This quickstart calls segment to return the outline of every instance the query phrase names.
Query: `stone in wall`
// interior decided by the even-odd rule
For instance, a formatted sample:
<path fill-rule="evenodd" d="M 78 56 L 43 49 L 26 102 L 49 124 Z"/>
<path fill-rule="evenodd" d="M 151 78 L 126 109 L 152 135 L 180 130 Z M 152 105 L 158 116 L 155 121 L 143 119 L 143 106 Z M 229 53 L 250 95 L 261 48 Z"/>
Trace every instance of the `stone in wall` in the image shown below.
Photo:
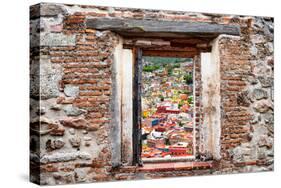
<path fill-rule="evenodd" d="M 41 17 L 40 20 L 40 30 L 42 34 L 45 33 L 59 33 L 63 31 L 63 16 L 59 14 L 57 17 Z"/>
<path fill-rule="evenodd" d="M 74 135 L 75 135 L 75 129 L 73 128 L 71 128 L 67 131 L 69 131 L 69 134 Z"/>
<path fill-rule="evenodd" d="M 63 126 L 68 127 L 74 128 L 77 129 L 84 129 L 90 131 L 97 131 L 99 127 L 99 125 L 94 123 L 92 123 L 88 121 L 83 118 L 69 118 L 65 119 L 60 121 L 60 122 Z"/>
<path fill-rule="evenodd" d="M 75 183 L 75 176 L 74 172 L 63 172 L 65 173 L 61 172 L 63 173 L 54 173 L 53 176 L 54 180 L 55 178 L 56 184 L 68 184 Z"/>
<path fill-rule="evenodd" d="M 78 129 L 86 129 L 88 127 L 88 123 L 85 119 L 81 118 L 70 118 L 62 120 L 61 119 L 60 123 L 65 126 L 68 127 L 70 127 Z"/>
<path fill-rule="evenodd" d="M 79 137 L 75 136 L 73 138 L 72 136 L 69 140 L 70 144 L 71 142 L 72 147 L 78 148 L 79 146 L 80 148 L 81 140 Z"/>
<path fill-rule="evenodd" d="M 262 87 L 267 88 L 268 87 L 272 87 L 273 85 L 273 79 L 274 78 L 265 76 L 262 76 L 258 77 L 259 80 L 262 86 Z"/>
<path fill-rule="evenodd" d="M 232 150 L 231 153 L 234 163 L 239 163 L 247 161 L 254 161 L 260 159 L 262 155 L 264 159 L 265 158 L 269 155 L 270 155 L 270 150 L 267 149 L 271 149 L 273 141 L 272 138 L 271 138 L 267 136 L 268 130 L 265 126 L 260 125 L 256 125 L 254 128 L 253 136 L 250 142 L 248 143 L 244 143 L 237 147 Z M 267 148 L 262 148 L 265 147 Z"/>
<path fill-rule="evenodd" d="M 252 97 L 257 100 L 264 99 L 268 98 L 268 94 L 266 90 L 260 89 L 254 89 L 252 93 Z"/>
<path fill-rule="evenodd" d="M 40 46 L 71 46 L 75 45 L 76 38 L 75 35 L 67 35 L 60 33 L 42 33 L 40 36 Z"/>
<path fill-rule="evenodd" d="M 61 81 L 63 73 L 62 68 L 62 66 L 58 64 L 52 64 L 49 59 L 41 58 L 40 61 L 40 95 L 41 99 L 45 99 L 54 98 L 60 96 L 60 91 L 59 82 Z"/>
<path fill-rule="evenodd" d="M 84 110 L 79 108 L 72 105 L 65 105 L 64 104 L 63 109 L 67 116 L 78 116 L 82 114 L 84 114 L 87 112 Z"/>
<path fill-rule="evenodd" d="M 65 85 L 64 90 L 65 95 L 68 97 L 77 97 L 79 93 L 79 88 L 78 86 L 70 85 Z"/>
<path fill-rule="evenodd" d="M 57 122 L 49 119 L 45 117 L 38 118 L 38 116 L 32 119 L 31 120 L 31 130 L 37 131 L 38 130 L 40 135 L 46 135 L 48 134 L 56 136 L 63 136 L 64 134 L 65 129 Z"/>
<path fill-rule="evenodd" d="M 57 149 L 61 149 L 65 144 L 65 142 L 61 139 L 57 139 L 53 140 L 49 139 L 46 143 L 46 150 L 48 151 L 52 151 Z"/>
<path fill-rule="evenodd" d="M 66 8 L 65 10 L 64 6 L 57 4 L 47 4 L 41 3 L 40 6 L 40 16 L 50 17 L 54 16 L 58 16 L 60 14 L 65 14 L 66 12 Z"/>
<path fill-rule="evenodd" d="M 74 170 L 75 174 L 75 181 L 78 182 L 83 182 L 87 181 L 87 171 L 83 169 L 76 169 Z"/>
<path fill-rule="evenodd" d="M 74 152 L 59 152 L 52 154 L 48 155 L 46 154 L 42 156 L 41 155 L 40 161 L 43 165 L 44 164 L 55 162 L 63 162 L 72 161 L 78 159 L 85 160 L 89 160 L 91 159 L 91 155 L 89 153 L 76 151 Z"/>
<path fill-rule="evenodd" d="M 273 112 L 268 112 L 269 113 L 265 113 L 263 116 L 264 122 L 269 125 L 272 125 L 274 122 L 274 116 Z"/>
<path fill-rule="evenodd" d="M 62 106 L 58 104 L 54 104 L 50 106 L 50 109 L 55 111 L 59 111 L 63 108 L 60 107 Z"/>
<path fill-rule="evenodd" d="M 263 113 L 270 111 L 268 110 L 273 110 L 273 103 L 271 101 L 267 100 L 264 99 L 264 100 L 259 101 L 255 103 L 254 109 L 258 112 Z"/>

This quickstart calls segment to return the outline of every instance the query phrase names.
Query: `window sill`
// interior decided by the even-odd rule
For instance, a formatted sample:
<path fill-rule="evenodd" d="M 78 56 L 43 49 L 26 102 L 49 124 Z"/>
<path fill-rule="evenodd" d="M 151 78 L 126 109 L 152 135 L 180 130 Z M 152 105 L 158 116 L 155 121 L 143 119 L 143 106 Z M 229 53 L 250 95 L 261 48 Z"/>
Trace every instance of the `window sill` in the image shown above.
<path fill-rule="evenodd" d="M 211 161 L 207 161 L 209 162 L 176 162 L 156 163 L 145 163 L 142 167 L 128 166 L 122 167 L 120 170 L 123 172 L 156 172 L 175 171 L 185 171 L 211 169 L 213 166 L 213 162 Z"/>
<path fill-rule="evenodd" d="M 144 163 L 161 163 L 165 162 L 168 163 L 183 162 L 189 162 L 187 161 L 191 162 L 195 160 L 195 156 L 186 156 L 188 157 L 184 157 L 168 158 L 143 158 L 142 161 Z"/>
<path fill-rule="evenodd" d="M 158 163 L 144 164 L 142 168 L 141 166 L 138 170 L 142 172 L 149 171 L 149 172 L 158 171 L 156 172 L 163 171 L 176 171 L 187 170 L 204 169 L 208 169 L 212 168 L 212 162 L 171 162 L 167 163 Z"/>

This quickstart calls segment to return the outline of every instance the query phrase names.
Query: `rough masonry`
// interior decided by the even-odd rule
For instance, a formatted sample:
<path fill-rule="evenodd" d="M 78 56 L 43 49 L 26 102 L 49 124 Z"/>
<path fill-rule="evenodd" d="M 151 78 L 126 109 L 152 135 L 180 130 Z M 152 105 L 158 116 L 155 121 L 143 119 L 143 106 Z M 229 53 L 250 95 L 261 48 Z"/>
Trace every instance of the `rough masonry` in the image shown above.
<path fill-rule="evenodd" d="M 155 10 L 132 9 L 78 5 L 41 3 L 30 7 L 30 148 L 30 180 L 40 185 L 54 185 L 71 183 L 168 177 L 246 172 L 271 171 L 274 167 L 274 105 L 274 87 L 273 74 L 274 70 L 273 43 L 274 26 L 272 17 L 241 16 Z M 221 158 L 217 160 L 207 155 L 201 155 L 192 161 L 158 167 L 151 165 L 141 167 L 130 165 L 114 165 L 112 155 L 114 143 L 116 125 L 113 106 L 117 99 L 114 97 L 116 76 L 114 69 L 114 51 L 121 39 L 118 33 L 108 30 L 100 30 L 87 27 L 87 21 L 96 18 L 111 18 L 145 20 L 181 21 L 195 23 L 212 23 L 239 26 L 241 30 L 240 36 L 222 35 L 218 37 L 218 60 L 220 64 L 220 98 L 221 120 L 219 149 Z M 196 105 L 198 112 L 200 112 L 201 98 L 200 71 L 203 64 L 196 64 L 196 79 L 198 83 L 195 94 L 198 98 Z M 200 130 L 200 125 L 204 118 L 203 112 L 196 115 L 196 130 Z M 195 62 L 200 61 L 200 56 L 195 56 Z M 196 140 L 203 139 L 198 132 Z M 200 144 L 196 148 L 200 153 Z"/>

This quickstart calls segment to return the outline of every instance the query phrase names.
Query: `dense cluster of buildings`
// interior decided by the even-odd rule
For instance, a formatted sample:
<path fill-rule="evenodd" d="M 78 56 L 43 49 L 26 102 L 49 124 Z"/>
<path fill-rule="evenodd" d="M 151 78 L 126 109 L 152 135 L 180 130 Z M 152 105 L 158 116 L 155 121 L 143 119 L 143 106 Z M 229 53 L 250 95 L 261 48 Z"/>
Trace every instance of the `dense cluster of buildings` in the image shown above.
<path fill-rule="evenodd" d="M 193 75 L 193 64 L 191 60 L 178 61 L 174 61 L 162 63 L 158 59 L 157 63 L 152 61 L 144 60 L 144 70 L 142 74 L 142 158 L 158 158 L 181 157 L 193 155 Z"/>

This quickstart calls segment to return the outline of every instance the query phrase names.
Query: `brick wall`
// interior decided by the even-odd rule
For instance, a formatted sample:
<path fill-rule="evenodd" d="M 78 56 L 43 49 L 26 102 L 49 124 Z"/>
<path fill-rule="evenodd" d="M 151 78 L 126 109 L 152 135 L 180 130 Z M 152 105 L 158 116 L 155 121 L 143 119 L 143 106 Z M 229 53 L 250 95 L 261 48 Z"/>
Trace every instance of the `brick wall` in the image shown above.
<path fill-rule="evenodd" d="M 53 4 L 42 3 L 31 7 L 30 28 L 31 47 L 30 54 L 31 96 L 30 100 L 31 106 L 30 142 L 31 158 L 31 181 L 38 183 L 51 185 L 57 184 L 114 180 L 152 178 L 237 172 L 267 171 L 273 169 L 273 63 L 273 18 L 263 17 L 222 15 L 168 11 L 161 11 L 73 5 Z M 113 87 L 115 76 L 113 69 L 113 53 L 119 39 L 116 33 L 108 31 L 100 31 L 86 28 L 85 20 L 97 17 L 111 17 L 200 22 L 227 24 L 235 24 L 241 27 L 241 37 L 222 36 L 219 41 L 220 50 L 221 84 L 221 108 L 222 112 L 221 127 L 221 151 L 222 159 L 218 161 L 210 161 L 212 165 L 198 163 L 182 166 L 156 171 L 131 167 L 116 169 L 112 167 L 111 162 L 112 158 L 111 153 L 113 140 L 111 136 L 114 131 L 114 125 L 112 121 Z M 200 98 L 200 88 L 197 88 L 196 93 Z M 196 121 L 200 124 L 200 116 Z M 201 67 L 195 67 L 199 72 Z"/>
<path fill-rule="evenodd" d="M 196 56 L 195 58 L 194 56 L 195 80 L 195 94 L 194 92 L 195 98 L 195 133 L 196 141 L 195 146 L 197 158 L 200 157 L 200 152 L 202 155 L 202 147 L 200 144 L 202 137 L 202 135 L 200 135 L 200 126 L 202 123 L 203 114 L 202 113 L 202 106 L 201 102 L 202 94 L 202 90 L 201 71 L 201 67 L 200 56 Z"/>
<path fill-rule="evenodd" d="M 267 18 L 256 18 L 248 19 L 248 22 L 244 23 L 240 21 L 238 22 L 241 26 L 241 36 L 238 40 L 232 37 L 223 37 L 220 42 L 221 56 L 221 79 L 222 113 L 223 117 L 222 124 L 221 152 L 225 161 L 222 166 L 230 171 L 251 171 L 255 170 L 260 171 L 273 169 L 273 100 L 272 96 L 273 80 L 273 30 L 272 20 Z M 262 84 L 263 80 L 267 80 L 267 85 Z M 260 74 L 265 78 L 260 80 Z"/>

